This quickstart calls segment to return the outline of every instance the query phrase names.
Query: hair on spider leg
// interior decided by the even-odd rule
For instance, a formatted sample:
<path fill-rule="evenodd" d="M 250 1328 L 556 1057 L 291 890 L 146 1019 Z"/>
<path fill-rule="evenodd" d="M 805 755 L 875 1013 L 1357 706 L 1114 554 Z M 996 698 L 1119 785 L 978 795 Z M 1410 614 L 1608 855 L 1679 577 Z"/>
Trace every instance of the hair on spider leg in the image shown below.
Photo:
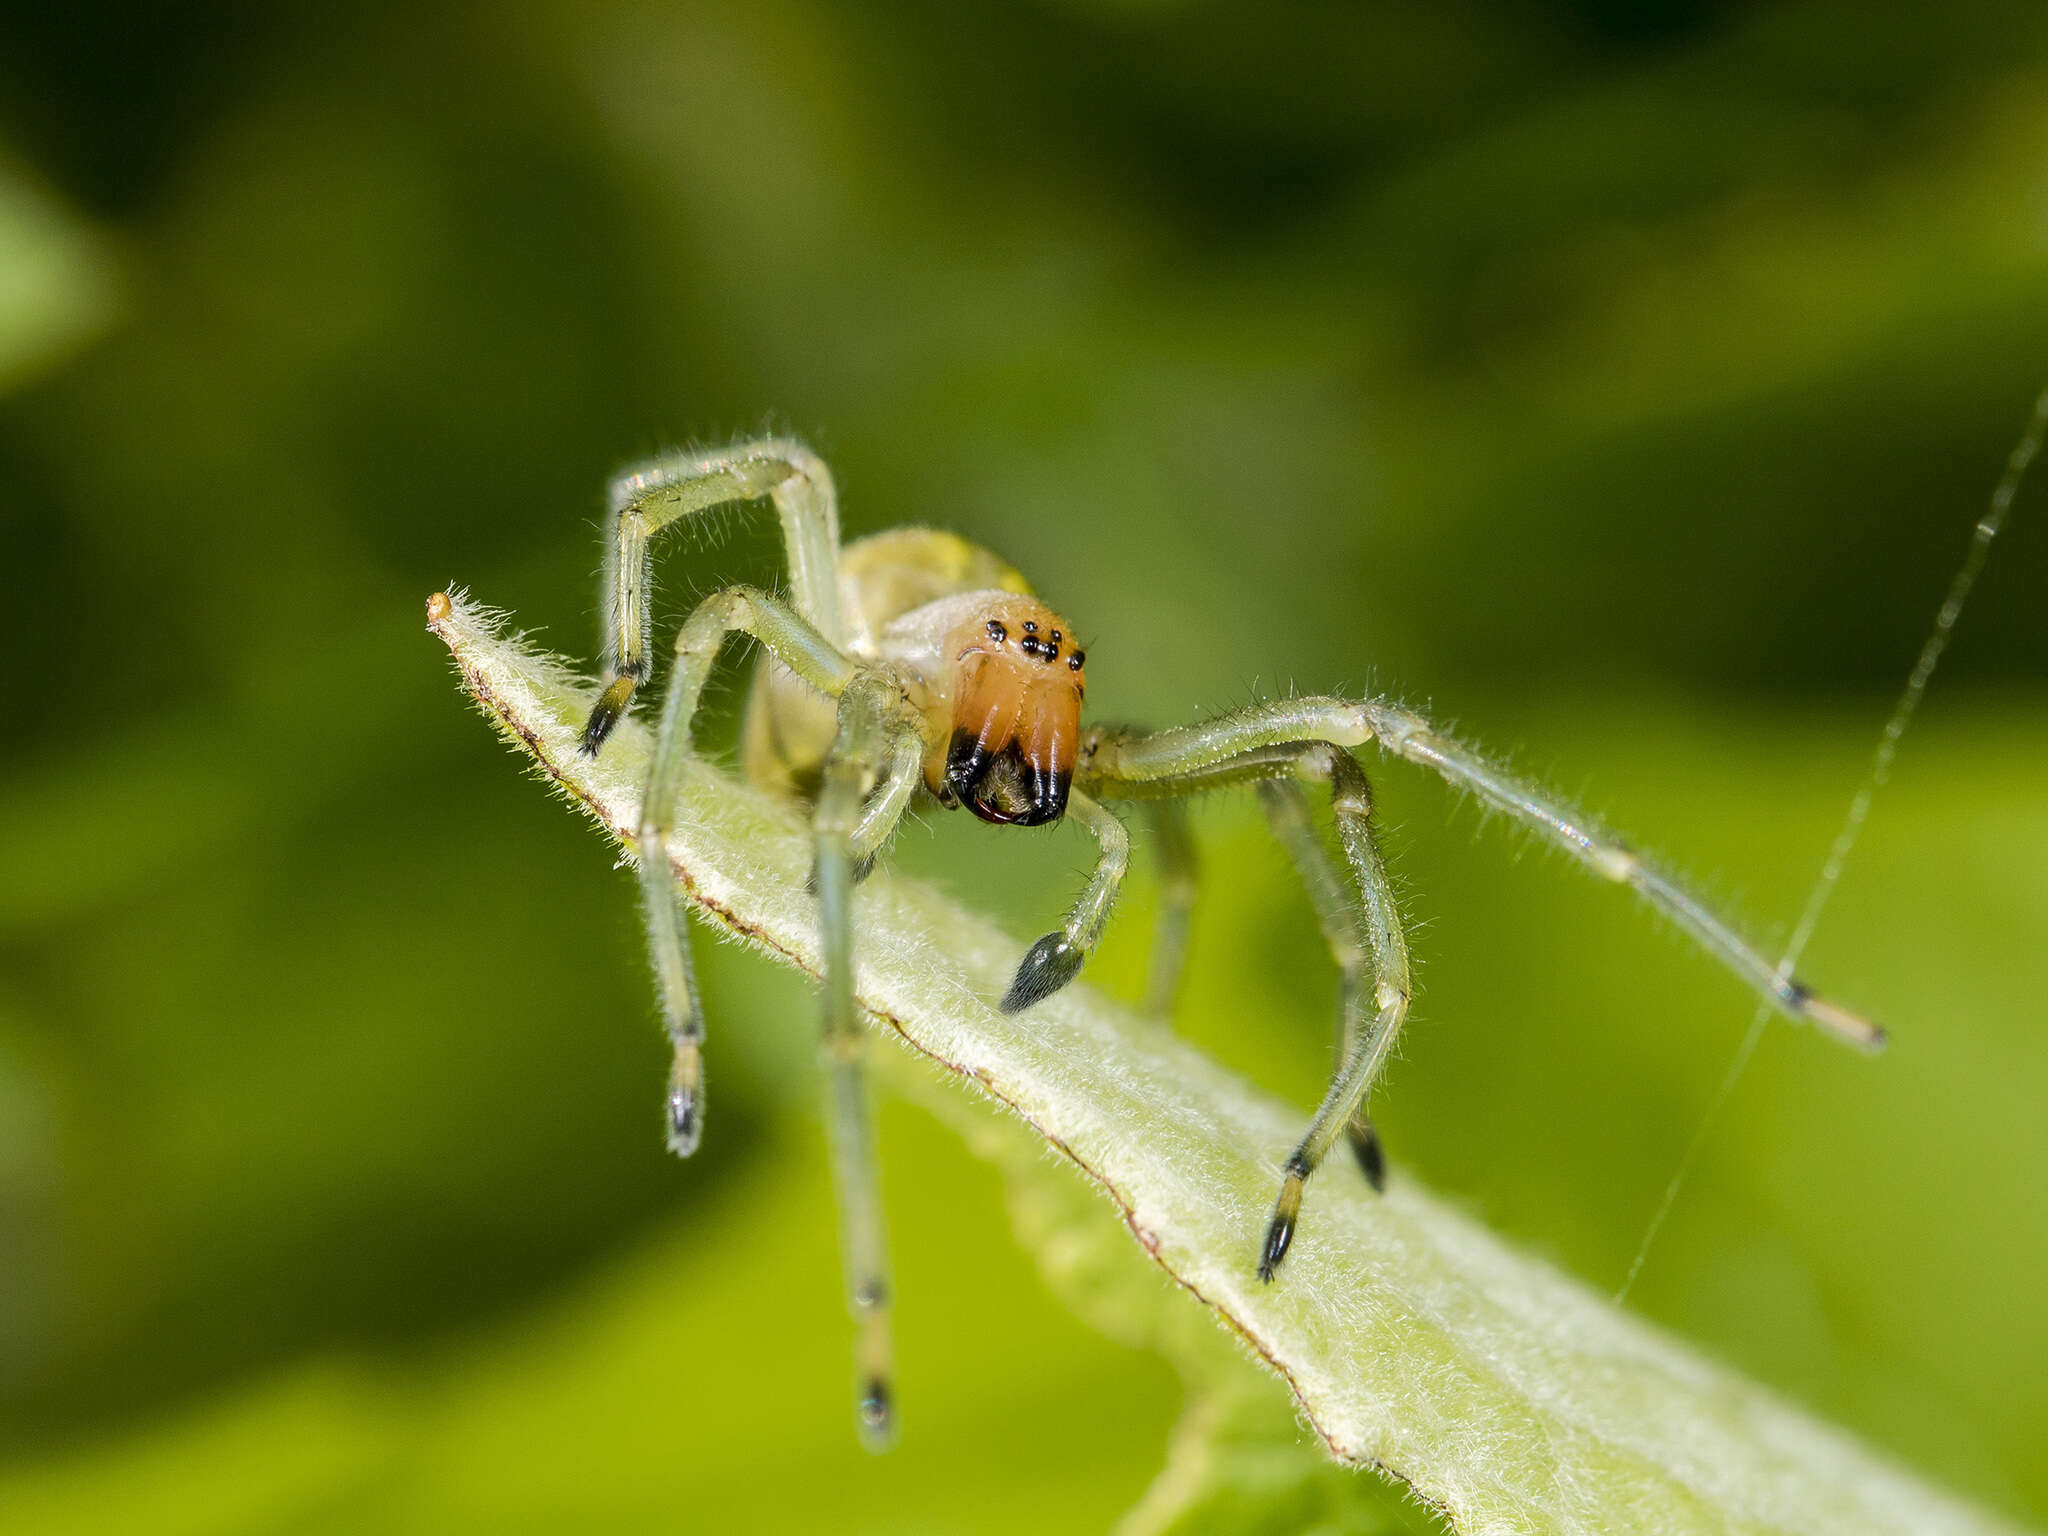
<path fill-rule="evenodd" d="M 1036 940 L 1023 957 L 1008 988 L 996 1006 L 1001 1013 L 1012 1014 L 1030 1007 L 1059 991 L 1075 978 L 1086 958 L 1086 952 L 1073 942 L 1064 931 L 1055 930 Z"/>
<path fill-rule="evenodd" d="M 1314 1168 L 1298 1150 L 1284 1165 L 1282 1188 L 1263 1238 L 1257 1270 L 1258 1279 L 1265 1284 L 1270 1284 L 1291 1246 L 1299 1218 L 1300 1204 L 1306 1180 Z"/>
<path fill-rule="evenodd" d="M 894 1396 L 887 1250 L 862 1056 L 866 1030 L 853 986 L 858 934 L 853 896 L 915 805 L 963 810 L 996 827 L 1073 823 L 1094 840 L 1094 862 L 1060 925 L 1026 948 L 995 1007 L 1015 1014 L 1045 1001 L 1078 975 L 1099 943 L 1130 866 L 1130 835 L 1117 806 L 1150 807 L 1164 894 L 1147 1006 L 1177 991 L 1196 865 L 1181 807 L 1216 790 L 1256 784 L 1315 910 L 1339 976 L 1336 1071 L 1287 1161 L 1254 1265 L 1271 1282 L 1298 1235 L 1305 1187 L 1340 1139 L 1374 1188 L 1385 1186 L 1386 1157 L 1369 1109 L 1401 1036 L 1414 988 L 1401 896 L 1387 869 L 1371 787 L 1357 753 L 1365 745 L 1428 770 L 1666 916 L 1774 1008 L 1860 1043 L 1877 1037 L 1858 1017 L 1778 971 L 1713 911 L 1569 803 L 1384 698 L 1286 694 L 1163 731 L 1083 722 L 1087 657 L 1074 631 L 1002 557 L 941 529 L 899 527 L 843 545 L 831 471 L 802 443 L 775 438 L 665 455 L 622 472 L 608 492 L 605 661 L 612 674 L 583 731 L 584 750 L 597 752 L 656 665 L 648 574 L 650 541 L 674 524 L 721 531 L 726 507 L 772 502 L 782 530 L 786 587 L 729 586 L 702 596 L 661 658 L 663 701 L 633 842 L 646 851 L 667 846 L 707 682 L 735 633 L 758 648 L 742 734 L 742 768 L 761 787 L 789 798 L 809 819 L 819 940 L 819 990 L 845 1286 L 857 1333 L 856 1408 L 865 1443 L 878 1447 L 894 1432 Z M 664 1026 L 675 1046 L 667 1129 L 681 1151 L 701 1134 L 703 1022 L 680 893 L 664 858 L 635 859 Z"/>
<path fill-rule="evenodd" d="M 613 680 L 602 693 L 586 723 L 579 742 L 578 752 L 587 757 L 595 757 L 622 718 L 643 677 L 627 673 Z"/>

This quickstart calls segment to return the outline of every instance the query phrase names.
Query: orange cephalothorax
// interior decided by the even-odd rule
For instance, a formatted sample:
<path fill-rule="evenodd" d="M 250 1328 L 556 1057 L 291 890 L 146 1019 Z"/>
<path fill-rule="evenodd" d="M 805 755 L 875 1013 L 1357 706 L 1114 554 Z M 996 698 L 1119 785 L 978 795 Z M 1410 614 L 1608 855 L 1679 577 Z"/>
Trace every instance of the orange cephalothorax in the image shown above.
<path fill-rule="evenodd" d="M 1065 811 L 1079 737 L 1085 657 L 1057 616 L 1033 598 L 1008 595 L 991 602 L 948 634 L 943 651 L 956 668 L 952 690 L 953 720 L 939 792 L 943 800 L 964 805 L 985 821 L 1032 827 L 1057 820 Z"/>

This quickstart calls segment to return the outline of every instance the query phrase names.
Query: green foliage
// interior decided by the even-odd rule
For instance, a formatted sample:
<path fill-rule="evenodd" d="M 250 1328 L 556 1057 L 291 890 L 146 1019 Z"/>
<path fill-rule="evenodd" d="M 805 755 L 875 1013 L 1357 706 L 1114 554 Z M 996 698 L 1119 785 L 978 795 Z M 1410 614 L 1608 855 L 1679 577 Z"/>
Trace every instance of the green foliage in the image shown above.
<path fill-rule="evenodd" d="M 109 260 L 93 239 L 47 197 L 30 187 L 12 164 L 0 154 L 0 395 L 16 386 L 38 369 L 50 366 L 109 322 L 115 301 Z"/>
<path fill-rule="evenodd" d="M 83 4 L 0 20 L 0 308 L 42 341 L 0 366 L 0 1506 L 24 1529 L 153 1521 L 215 1528 L 1102 1529 L 1140 1500 L 1175 1431 L 1174 1369 L 1082 1326 L 1012 1243 L 995 1174 L 900 1102 L 882 1127 L 904 1303 L 907 1440 L 879 1463 L 850 1444 L 806 989 L 734 946 L 705 945 L 712 1133 L 688 1167 L 660 1152 L 661 1056 L 628 885 L 583 830 L 540 806 L 421 656 L 419 594 L 459 573 L 587 656 L 603 477 L 639 453 L 776 425 L 811 439 L 840 476 L 850 536 L 908 520 L 952 527 L 1014 558 L 1085 633 L 1095 712 L 1159 725 L 1291 688 L 1399 693 L 1571 791 L 1770 932 L 1798 908 L 2048 354 L 2039 211 L 2048 152 L 2048 13 L 2034 0 L 1791 3 L 931 6 L 922 0 L 541 0 L 513 8 Z M 2048 1521 L 2048 1209 L 2038 1178 L 2044 1058 L 2048 498 L 2030 486 L 1809 957 L 1815 983 L 1882 1016 L 1898 1043 L 1876 1064 L 1775 1027 L 1714 1130 L 1630 1305 L 1755 1379 L 2009 1516 Z M 1614 1287 L 1736 1044 L 1747 1003 L 1632 908 L 1446 808 L 1437 784 L 1391 768 L 1377 785 L 1415 934 L 1422 993 L 1379 1113 L 1397 1168 L 1599 1289 Z M 1248 803 L 1203 812 L 1205 875 L 1181 1034 L 1304 1114 L 1325 1077 L 1332 980 L 1309 914 Z M 1077 845 L 932 819 L 891 856 L 1019 935 L 1042 933 L 1072 892 Z M 712 583 L 774 577 L 771 542 L 666 548 L 661 632 Z M 1091 974 L 1119 996 L 1140 985 L 1149 902 L 1143 844 L 1134 888 Z"/>

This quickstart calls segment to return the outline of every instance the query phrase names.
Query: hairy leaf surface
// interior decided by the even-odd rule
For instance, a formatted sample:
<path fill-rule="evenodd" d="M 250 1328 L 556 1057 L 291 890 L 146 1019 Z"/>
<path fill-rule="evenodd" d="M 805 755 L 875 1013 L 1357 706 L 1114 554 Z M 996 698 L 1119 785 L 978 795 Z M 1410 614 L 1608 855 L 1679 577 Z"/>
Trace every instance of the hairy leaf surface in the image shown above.
<path fill-rule="evenodd" d="M 1021 1227 L 1063 1289 L 1106 1327 L 1165 1347 L 1200 1388 L 1231 1370 L 1214 1345 L 1219 1322 L 1286 1384 L 1299 1411 L 1340 1462 L 1383 1469 L 1464 1532 L 1984 1532 L 2007 1529 L 1622 1311 L 1557 1270 L 1513 1250 L 1403 1174 L 1382 1198 L 1336 1163 L 1311 1184 L 1300 1233 L 1277 1282 L 1260 1285 L 1253 1259 L 1301 1114 L 1252 1088 L 1173 1036 L 1079 984 L 1014 1018 L 994 1010 L 1023 946 L 930 889 L 882 869 L 857 894 L 858 994 L 875 1027 L 1020 1120 L 1108 1198 L 1090 1210 L 1031 1187 L 1042 1179 L 1011 1127 L 972 1133 L 993 1118 L 959 1095 L 947 1115 L 1020 1175 Z M 809 853 L 800 812 L 698 764 L 688 778 L 667 858 L 702 916 L 806 971 L 818 966 L 815 905 L 804 889 Z M 487 611 L 436 596 L 428 615 L 489 718 L 629 851 L 650 742 L 630 721 L 595 762 L 574 751 L 594 691 L 558 662 L 503 636 Z M 1215 1435 L 1192 1422 L 1134 1529 L 1165 1529 L 1218 1496 Z M 1198 1393 L 1195 1415 L 1226 1422 L 1257 1394 L 1241 1385 Z M 1144 1274 L 1147 1259 L 1186 1296 L 1161 1310 Z M 1112 1205 L 1135 1241 L 1103 1245 L 1093 1233 L 1113 1230 Z M 1270 1458 L 1263 1475 L 1303 1498 L 1299 1467 L 1273 1479 Z"/>

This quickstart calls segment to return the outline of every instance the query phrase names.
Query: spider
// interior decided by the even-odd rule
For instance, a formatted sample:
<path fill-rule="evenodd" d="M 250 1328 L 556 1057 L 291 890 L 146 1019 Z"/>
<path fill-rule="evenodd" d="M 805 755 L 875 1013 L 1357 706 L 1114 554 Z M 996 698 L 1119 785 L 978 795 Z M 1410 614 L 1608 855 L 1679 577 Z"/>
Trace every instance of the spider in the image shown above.
<path fill-rule="evenodd" d="M 1884 1031 L 1787 975 L 1683 887 L 1564 801 L 1446 736 L 1412 711 L 1378 698 L 1294 697 L 1161 731 L 1082 723 L 1086 657 L 1072 630 L 1000 556 L 945 531 L 902 527 L 841 545 L 833 477 L 818 456 L 794 441 L 771 439 L 655 459 L 620 474 L 610 487 L 603 589 L 607 683 L 582 733 L 580 751 L 595 756 L 650 674 L 649 541 L 662 528 L 728 503 L 773 501 L 786 545 L 790 597 L 734 585 L 705 598 L 680 628 L 637 830 L 638 849 L 666 847 L 702 689 L 728 635 L 746 633 L 766 652 L 754 676 L 740 752 L 749 778 L 809 805 L 821 939 L 823 1038 L 847 1291 L 856 1326 L 857 1406 L 864 1439 L 879 1448 L 894 1435 L 888 1262 L 853 983 L 850 894 L 919 795 L 1001 826 L 1039 827 L 1071 817 L 1097 842 L 1095 870 L 1061 925 L 1030 946 L 997 1007 L 1012 1013 L 1038 1004 L 1072 980 L 1100 939 L 1129 864 L 1129 834 L 1110 802 L 1146 802 L 1165 876 L 1149 995 L 1160 1012 L 1170 1005 L 1184 953 L 1194 882 L 1184 798 L 1250 783 L 1305 886 L 1340 974 L 1339 1066 L 1306 1131 L 1288 1157 L 1255 1263 L 1260 1281 L 1272 1281 L 1295 1235 L 1304 1186 L 1342 1137 L 1375 1190 L 1384 1188 L 1385 1158 L 1365 1106 L 1402 1027 L 1412 991 L 1406 938 L 1372 823 L 1372 790 L 1354 751 L 1366 743 L 1426 767 L 1565 850 L 1599 878 L 1631 888 L 1780 1011 L 1870 1052 L 1883 1048 Z M 666 1103 L 667 1145 L 681 1156 L 697 1148 L 703 1117 L 702 1021 L 680 896 L 662 857 L 636 860 L 664 1023 L 674 1050 Z M 1344 869 L 1312 822 L 1310 789 L 1327 793 Z"/>

